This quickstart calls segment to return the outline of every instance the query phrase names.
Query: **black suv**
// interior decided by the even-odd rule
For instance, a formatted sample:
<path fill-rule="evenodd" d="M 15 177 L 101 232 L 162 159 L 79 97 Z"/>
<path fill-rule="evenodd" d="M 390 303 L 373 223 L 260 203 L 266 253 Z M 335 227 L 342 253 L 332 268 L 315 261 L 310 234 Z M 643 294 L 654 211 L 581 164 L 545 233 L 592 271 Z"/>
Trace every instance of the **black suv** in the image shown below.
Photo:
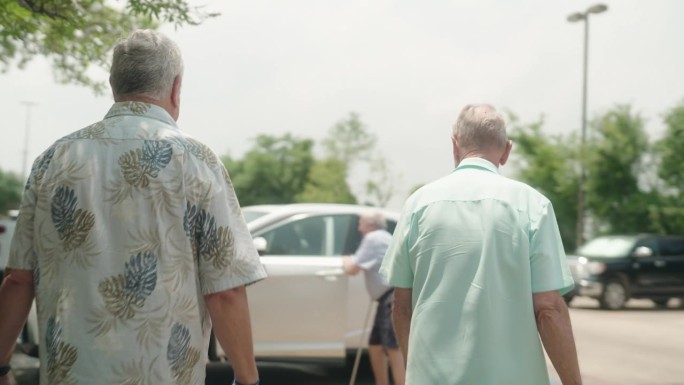
<path fill-rule="evenodd" d="M 675 297 L 684 297 L 684 236 L 634 235 L 613 235 L 598 237 L 585 244 L 573 255 L 568 255 L 568 260 L 575 282 L 575 289 L 564 297 L 568 302 L 575 296 L 586 296 L 598 299 L 602 308 L 614 310 L 623 308 L 629 298 L 645 298 L 653 300 L 659 306 L 665 306 L 669 299 Z"/>

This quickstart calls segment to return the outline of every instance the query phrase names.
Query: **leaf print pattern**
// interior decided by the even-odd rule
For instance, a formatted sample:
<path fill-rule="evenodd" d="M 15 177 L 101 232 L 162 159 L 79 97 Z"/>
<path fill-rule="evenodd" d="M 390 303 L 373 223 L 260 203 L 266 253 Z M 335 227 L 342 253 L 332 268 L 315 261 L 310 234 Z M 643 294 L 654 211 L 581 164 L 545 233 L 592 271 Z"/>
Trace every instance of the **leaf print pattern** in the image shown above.
<path fill-rule="evenodd" d="M 215 218 L 204 210 L 188 202 L 184 219 L 184 229 L 190 238 L 193 251 L 199 258 L 205 261 L 211 262 L 216 269 L 222 270 L 230 264 L 229 258 L 233 255 L 234 241 L 233 235 L 229 228 L 217 226 Z"/>
<path fill-rule="evenodd" d="M 143 307 L 146 299 L 155 290 L 157 279 L 157 257 L 149 251 L 132 256 L 129 261 L 125 265 L 124 274 L 111 277 L 103 281 L 99 284 L 98 289 L 104 300 L 106 308 L 119 319 L 130 319 L 134 317 L 137 311 Z"/>
<path fill-rule="evenodd" d="M 131 185 L 135 187 L 148 187 L 151 178 L 157 178 L 160 171 L 167 166 L 171 159 L 173 151 L 170 143 L 161 141 L 153 141 L 145 140 L 142 149 L 136 149 L 122 155 L 119 159 L 119 163 L 125 180 Z"/>
<path fill-rule="evenodd" d="M 102 138 L 104 134 L 105 130 L 105 126 L 104 122 L 100 121 L 85 128 L 79 131 L 77 131 L 75 137 L 79 139 L 89 139 Z"/>
<path fill-rule="evenodd" d="M 176 322 L 172 328 L 167 350 L 167 359 L 171 368 L 172 372 L 177 384 L 185 384 L 190 383 L 193 368 L 198 361 L 200 356 L 198 350 L 190 346 L 190 333 L 188 327 Z"/>
<path fill-rule="evenodd" d="M 66 186 L 59 186 L 52 200 L 51 211 L 53 223 L 64 246 L 64 251 L 70 251 L 76 249 L 84 243 L 95 223 L 94 215 L 86 210 L 76 208 L 78 202 L 74 190 Z"/>
<path fill-rule="evenodd" d="M 183 138 L 178 138 L 174 140 L 177 144 L 198 159 L 207 165 L 214 168 L 218 163 L 217 158 L 213 151 L 209 147 L 198 141 L 193 138 L 185 137 Z"/>
<path fill-rule="evenodd" d="M 74 347 L 62 341 L 62 325 L 52 317 L 47 320 L 46 337 L 47 360 L 48 366 L 47 370 L 49 382 L 57 384 L 73 383 L 73 379 L 70 378 L 70 372 L 78 357 L 78 352 Z"/>
<path fill-rule="evenodd" d="M 40 156 L 34 163 L 32 167 L 31 174 L 29 178 L 25 187 L 25 191 L 29 189 L 32 183 L 34 185 L 38 185 L 41 183 L 44 176 L 53 158 L 55 153 L 56 147 L 53 145 Z"/>

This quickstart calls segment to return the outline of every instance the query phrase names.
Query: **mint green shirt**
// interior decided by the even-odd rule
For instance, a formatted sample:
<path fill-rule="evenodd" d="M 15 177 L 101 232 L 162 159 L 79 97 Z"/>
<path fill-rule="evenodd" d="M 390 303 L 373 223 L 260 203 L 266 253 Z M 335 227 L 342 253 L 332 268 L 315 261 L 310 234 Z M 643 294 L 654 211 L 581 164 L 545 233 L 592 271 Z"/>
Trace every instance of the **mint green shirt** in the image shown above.
<path fill-rule="evenodd" d="M 532 293 L 558 290 L 562 295 L 573 287 L 573 282 L 566 260 L 553 208 L 549 200 L 528 185 L 501 176 L 493 164 L 481 158 L 468 158 L 451 174 L 421 188 L 408 199 L 381 268 L 392 286 L 412 289 L 413 308 L 407 362 L 407 385 L 451 384 L 474 385 L 549 385 L 549 379 L 534 316 Z"/>

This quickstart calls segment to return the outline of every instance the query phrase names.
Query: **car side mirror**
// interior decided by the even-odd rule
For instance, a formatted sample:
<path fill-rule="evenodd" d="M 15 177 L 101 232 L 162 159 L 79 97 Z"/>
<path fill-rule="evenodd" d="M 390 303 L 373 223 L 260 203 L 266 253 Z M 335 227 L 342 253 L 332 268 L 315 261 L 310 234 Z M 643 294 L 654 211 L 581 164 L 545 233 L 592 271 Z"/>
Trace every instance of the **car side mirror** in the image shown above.
<path fill-rule="evenodd" d="M 635 257 L 640 258 L 649 257 L 653 256 L 653 251 L 651 248 L 644 246 L 640 246 L 635 249 L 632 255 Z"/>
<path fill-rule="evenodd" d="M 255 247 L 259 254 L 260 255 L 264 255 L 267 249 L 268 244 L 267 240 L 263 237 L 257 237 L 253 239 L 253 243 Z"/>

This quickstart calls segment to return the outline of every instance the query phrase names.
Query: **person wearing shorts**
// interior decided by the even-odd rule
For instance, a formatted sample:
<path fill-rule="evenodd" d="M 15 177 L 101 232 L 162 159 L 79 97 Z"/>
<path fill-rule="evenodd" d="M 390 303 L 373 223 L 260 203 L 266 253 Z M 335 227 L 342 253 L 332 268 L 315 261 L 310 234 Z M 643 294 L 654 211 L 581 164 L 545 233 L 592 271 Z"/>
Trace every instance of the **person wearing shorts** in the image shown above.
<path fill-rule="evenodd" d="M 366 288 L 371 298 L 378 303 L 373 326 L 369 339 L 369 355 L 376 385 L 390 385 L 389 367 L 395 385 L 405 385 L 405 369 L 403 356 L 397 342 L 391 318 L 393 295 L 393 290 L 384 277 L 379 274 L 379 269 L 392 237 L 386 229 L 386 220 L 380 211 L 367 211 L 360 216 L 358 229 L 363 238 L 355 254 L 344 258 L 344 269 L 347 274 L 354 275 L 364 271 Z"/>

